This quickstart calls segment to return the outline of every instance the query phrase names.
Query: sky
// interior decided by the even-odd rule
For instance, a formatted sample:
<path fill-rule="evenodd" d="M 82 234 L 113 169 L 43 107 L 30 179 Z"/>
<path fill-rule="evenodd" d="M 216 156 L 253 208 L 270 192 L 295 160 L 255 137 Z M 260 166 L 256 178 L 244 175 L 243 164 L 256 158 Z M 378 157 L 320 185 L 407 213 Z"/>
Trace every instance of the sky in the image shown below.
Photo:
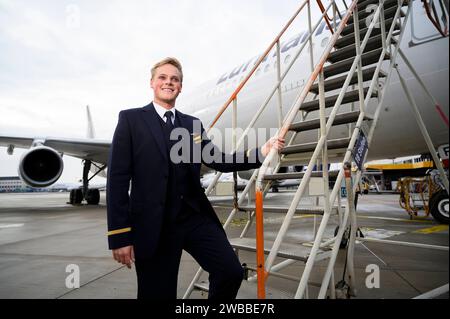
<path fill-rule="evenodd" d="M 263 52 L 300 5 L 302 1 L 286 0 L 220 0 L 135 0 L 131 1 L 117 0 L 34 0 L 0 0 L 0 134 L 64 137 L 86 137 L 86 105 L 90 106 L 97 138 L 111 140 L 117 121 L 117 117 L 120 110 L 148 105 L 152 98 L 152 92 L 149 86 L 150 69 L 154 63 L 168 56 L 175 56 L 183 63 L 184 77 L 183 90 L 188 92 L 206 81 L 215 79 L 237 65 Z M 16 149 L 13 156 L 7 156 L 5 148 L 0 148 L 0 176 L 17 175 L 17 167 L 22 151 Z M 82 170 L 80 160 L 64 157 L 65 169 L 59 182 L 73 182 L 80 179 Z M 306 29 L 307 21 L 303 19 L 293 26 L 298 30 Z"/>

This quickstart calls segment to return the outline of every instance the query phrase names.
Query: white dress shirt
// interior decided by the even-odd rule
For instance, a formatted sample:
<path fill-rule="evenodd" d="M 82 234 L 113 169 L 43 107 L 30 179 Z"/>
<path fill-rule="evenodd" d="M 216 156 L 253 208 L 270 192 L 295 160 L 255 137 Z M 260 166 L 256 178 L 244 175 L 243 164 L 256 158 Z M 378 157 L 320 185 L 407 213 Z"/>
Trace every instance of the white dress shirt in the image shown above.
<path fill-rule="evenodd" d="M 174 124 L 175 117 L 176 111 L 175 107 L 171 108 L 173 109 L 168 110 L 160 105 L 156 104 L 158 103 L 153 102 L 155 109 L 158 114 L 164 122 L 167 122 L 167 120 L 165 116 L 165 114 L 167 111 L 171 111 L 173 114 L 172 120 L 172 124 Z"/>

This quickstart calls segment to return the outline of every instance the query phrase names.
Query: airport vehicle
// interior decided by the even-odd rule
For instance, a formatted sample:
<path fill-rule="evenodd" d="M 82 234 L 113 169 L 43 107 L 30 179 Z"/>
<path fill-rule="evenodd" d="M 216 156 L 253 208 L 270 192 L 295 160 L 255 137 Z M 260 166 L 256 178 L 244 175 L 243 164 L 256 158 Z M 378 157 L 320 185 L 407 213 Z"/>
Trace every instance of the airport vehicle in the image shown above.
<path fill-rule="evenodd" d="M 412 218 L 418 216 L 422 210 L 426 217 L 431 214 L 438 222 L 449 224 L 448 205 L 448 196 L 445 196 L 446 192 L 445 187 L 432 159 L 428 154 L 414 156 L 404 157 L 392 160 L 375 161 L 365 165 L 364 181 L 369 187 L 373 187 L 375 192 L 396 192 L 400 194 L 399 202 L 401 207 L 405 209 Z M 448 145 L 445 145 L 439 149 L 440 157 L 448 175 Z"/>
<path fill-rule="evenodd" d="M 427 176 L 419 177 L 403 177 L 398 180 L 397 189 L 400 194 L 400 206 L 405 209 L 412 219 L 418 216 L 423 211 L 426 218 L 431 213 L 436 220 L 445 224 L 449 224 L 448 203 L 448 197 L 439 175 L 439 173 L 435 170 L 431 170 Z"/>
<path fill-rule="evenodd" d="M 256 189 L 257 207 L 248 207 L 249 212 L 254 210 L 259 228 L 265 190 L 269 188 L 272 181 L 295 177 L 278 174 L 281 167 L 305 165 L 308 169 L 301 173 L 301 181 L 292 202 L 286 210 L 286 216 L 279 234 L 269 250 L 265 251 L 258 236 L 258 278 L 265 278 L 272 269 L 277 256 L 286 256 L 307 263 L 295 297 L 303 299 L 314 262 L 321 258 L 331 260 L 318 295 L 323 299 L 329 286 L 333 295 L 333 285 L 329 285 L 338 248 L 346 227 L 341 227 L 333 240 L 334 246 L 329 250 L 323 250 L 322 236 L 344 178 L 344 168 L 340 169 L 331 195 L 328 188 L 329 174 L 327 169 L 313 172 L 314 163 L 321 162 L 324 168 L 330 162 L 346 164 L 353 159 L 360 168 L 354 179 L 358 182 L 361 176 L 361 167 L 367 159 L 390 158 L 430 152 L 437 166 L 440 162 L 434 146 L 448 144 L 448 37 L 447 33 L 448 8 L 440 2 L 426 3 L 426 7 L 435 8 L 426 15 L 420 1 L 392 0 L 329 1 L 326 6 L 319 0 L 323 15 L 314 21 L 309 13 L 307 29 L 283 42 L 281 38 L 288 27 L 284 29 L 264 54 L 256 56 L 194 91 L 180 102 L 180 110 L 193 115 L 221 131 L 230 128 L 247 127 L 238 140 L 234 137 L 224 149 L 237 149 L 252 128 L 268 130 L 274 128 L 289 141 L 280 159 L 272 152 L 266 159 L 262 168 L 252 173 L 248 183 L 239 200 L 240 205 L 253 185 Z M 97 173 L 106 169 L 110 142 L 92 139 L 78 140 L 13 136 L 0 136 L 0 145 L 7 146 L 10 153 L 17 147 L 30 148 L 19 163 L 20 176 L 28 183 L 37 186 L 47 186 L 57 181 L 63 169 L 61 153 L 84 159 L 83 190 L 74 194 L 73 204 L 83 198 L 92 203 L 98 203 L 97 193 L 89 189 L 88 171 L 95 165 Z M 323 195 L 326 199 L 324 206 L 313 210 L 324 217 L 312 248 L 303 249 L 303 255 L 280 252 L 283 237 L 295 213 L 300 211 L 297 206 L 312 178 L 319 178 L 327 186 Z M 350 205 L 341 219 L 343 224 L 350 222 L 355 230 L 355 217 Z M 231 242 L 236 249 L 254 249 L 244 237 Z M 313 1 L 305 0 L 295 15 L 305 13 Z M 414 76 L 407 81 L 402 75 L 405 68 Z M 352 197 L 351 182 L 346 178 L 350 204 Z M 218 173 L 206 192 L 210 192 L 219 178 Z M 269 253 L 266 265 L 264 261 L 264 251 Z M 257 296 L 263 296 L 264 290 L 260 288 Z M 232 104 L 233 112 L 224 112 Z M 350 237 L 350 244 L 354 242 L 354 231 Z M 194 279 L 187 297 L 196 284 Z M 235 208 L 224 227 L 233 217 Z M 354 252 L 349 248 L 350 261 Z M 445 187 L 448 195 L 448 178 Z M 257 283 L 264 287 L 264 280 Z"/>

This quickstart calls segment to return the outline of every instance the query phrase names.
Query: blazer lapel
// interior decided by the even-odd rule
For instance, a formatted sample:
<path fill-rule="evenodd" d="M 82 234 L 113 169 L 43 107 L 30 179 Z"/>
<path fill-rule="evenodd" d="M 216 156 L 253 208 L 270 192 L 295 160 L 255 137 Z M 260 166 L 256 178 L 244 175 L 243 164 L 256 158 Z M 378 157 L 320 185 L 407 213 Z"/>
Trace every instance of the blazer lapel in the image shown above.
<path fill-rule="evenodd" d="M 147 106 L 143 108 L 144 115 L 144 119 L 151 131 L 161 153 L 166 161 L 168 160 L 167 151 L 166 145 L 164 139 L 165 138 L 161 129 L 160 123 L 158 118 L 159 116 L 156 111 L 152 103 Z"/>
<path fill-rule="evenodd" d="M 187 129 L 190 133 L 192 124 L 191 122 L 187 120 L 187 118 L 184 114 L 177 110 L 176 113 L 176 115 L 179 121 L 179 127 L 180 127 Z"/>

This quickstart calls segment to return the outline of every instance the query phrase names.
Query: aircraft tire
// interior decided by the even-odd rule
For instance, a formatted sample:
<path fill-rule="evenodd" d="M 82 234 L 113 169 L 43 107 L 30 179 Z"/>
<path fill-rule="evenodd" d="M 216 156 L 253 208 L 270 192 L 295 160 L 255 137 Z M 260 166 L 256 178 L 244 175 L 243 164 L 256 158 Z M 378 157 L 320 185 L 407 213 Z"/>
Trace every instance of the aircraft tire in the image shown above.
<path fill-rule="evenodd" d="M 83 200 L 83 196 L 82 191 L 81 189 L 72 189 L 70 192 L 70 201 L 69 201 L 71 205 L 77 205 L 81 204 L 82 200 Z"/>
<path fill-rule="evenodd" d="M 449 197 L 447 194 L 446 190 L 442 190 L 434 194 L 430 200 L 430 211 L 432 216 L 439 222 L 445 224 L 449 224 Z"/>
<path fill-rule="evenodd" d="M 100 193 L 98 189 L 89 189 L 87 194 L 86 198 L 88 205 L 98 205 L 100 200 Z"/>

